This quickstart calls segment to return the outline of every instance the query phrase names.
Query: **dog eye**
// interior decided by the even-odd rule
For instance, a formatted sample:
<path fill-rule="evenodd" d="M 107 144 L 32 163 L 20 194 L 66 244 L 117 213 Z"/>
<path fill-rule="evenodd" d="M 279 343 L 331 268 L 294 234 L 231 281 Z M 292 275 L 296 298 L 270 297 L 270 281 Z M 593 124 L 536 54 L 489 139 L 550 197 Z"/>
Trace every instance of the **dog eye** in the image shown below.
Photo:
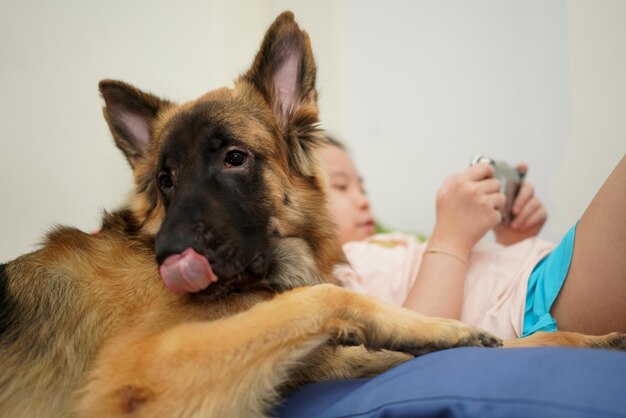
<path fill-rule="evenodd" d="M 168 172 L 164 171 L 162 171 L 158 174 L 157 181 L 161 189 L 168 189 L 173 187 L 173 180 L 171 176 Z"/>
<path fill-rule="evenodd" d="M 230 166 L 235 167 L 240 166 L 246 161 L 247 157 L 245 153 L 243 151 L 233 150 L 234 151 L 229 151 L 226 155 L 225 160 L 224 160 L 227 166 Z"/>

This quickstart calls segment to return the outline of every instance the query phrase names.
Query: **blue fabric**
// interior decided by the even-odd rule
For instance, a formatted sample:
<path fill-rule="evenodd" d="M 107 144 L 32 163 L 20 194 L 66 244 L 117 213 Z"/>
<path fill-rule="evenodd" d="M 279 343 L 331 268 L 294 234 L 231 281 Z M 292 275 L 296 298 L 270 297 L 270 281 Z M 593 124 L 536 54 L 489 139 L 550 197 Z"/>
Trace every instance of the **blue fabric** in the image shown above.
<path fill-rule="evenodd" d="M 307 386 L 287 399 L 285 403 L 275 410 L 273 416 L 288 418 L 345 418 L 349 417 L 370 418 L 469 418 L 473 417 L 482 418 L 539 418 L 626 417 L 626 353 L 601 350 L 544 347 L 517 349 L 493 349 L 463 348 L 441 351 L 416 358 L 374 378 L 321 383 Z"/>
<path fill-rule="evenodd" d="M 522 337 L 526 337 L 538 331 L 552 332 L 557 331 L 557 323 L 550 313 L 551 308 L 559 293 L 568 273 L 571 262 L 575 237 L 576 225 L 574 225 L 567 233 L 558 246 L 535 266 L 529 278 L 527 292 Z"/>

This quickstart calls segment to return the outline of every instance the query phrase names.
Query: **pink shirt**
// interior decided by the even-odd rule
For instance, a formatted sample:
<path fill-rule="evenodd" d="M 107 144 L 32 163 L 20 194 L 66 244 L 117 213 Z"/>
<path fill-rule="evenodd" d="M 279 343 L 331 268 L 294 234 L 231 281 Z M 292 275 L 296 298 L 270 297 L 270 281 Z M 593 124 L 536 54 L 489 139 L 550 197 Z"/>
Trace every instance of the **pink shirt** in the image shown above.
<path fill-rule="evenodd" d="M 519 337 L 522 333 L 527 285 L 530 274 L 537 263 L 553 250 L 554 244 L 538 238 L 530 238 L 510 246 L 503 246 L 497 243 L 483 242 L 478 243 L 470 255 L 465 283 L 464 299 L 461 317 L 463 322 L 483 328 L 504 339 Z M 413 236 L 399 233 L 377 234 L 365 240 L 346 243 L 343 247 L 350 265 L 337 268 L 336 275 L 346 288 L 370 295 L 391 304 L 402 305 L 411 290 L 421 263 L 426 244 L 419 241 Z"/>

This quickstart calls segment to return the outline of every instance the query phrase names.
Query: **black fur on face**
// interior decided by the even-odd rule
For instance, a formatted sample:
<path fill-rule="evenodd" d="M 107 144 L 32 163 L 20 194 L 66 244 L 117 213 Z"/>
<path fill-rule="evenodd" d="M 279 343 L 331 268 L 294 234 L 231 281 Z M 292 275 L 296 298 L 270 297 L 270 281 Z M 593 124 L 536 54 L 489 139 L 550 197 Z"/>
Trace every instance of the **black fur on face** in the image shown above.
<path fill-rule="evenodd" d="M 264 199 L 266 186 L 263 181 L 264 157 L 258 151 L 254 152 L 242 138 L 237 138 L 227 123 L 214 115 L 220 115 L 220 102 L 204 102 L 174 117 L 164 130 L 153 182 L 157 184 L 165 209 L 165 217 L 156 239 L 156 259 L 161 264 L 169 255 L 178 254 L 189 248 L 206 257 L 221 282 L 244 282 L 265 276 L 270 262 L 268 225 L 271 211 Z"/>

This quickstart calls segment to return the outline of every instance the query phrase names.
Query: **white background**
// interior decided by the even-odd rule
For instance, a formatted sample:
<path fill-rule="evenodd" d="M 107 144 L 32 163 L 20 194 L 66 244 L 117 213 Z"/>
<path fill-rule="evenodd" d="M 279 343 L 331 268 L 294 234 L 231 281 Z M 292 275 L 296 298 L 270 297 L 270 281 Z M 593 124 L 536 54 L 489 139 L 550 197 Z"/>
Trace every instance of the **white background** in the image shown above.
<path fill-rule="evenodd" d="M 97 228 L 102 210 L 117 208 L 131 187 L 130 169 L 112 141 L 102 117 L 97 82 L 104 78 L 118 78 L 177 102 L 193 99 L 206 91 L 229 83 L 250 64 L 267 26 L 280 11 L 290 8 L 311 37 L 319 68 L 318 79 L 323 126 L 347 142 L 366 181 L 377 218 L 390 227 L 429 234 L 434 222 L 434 198 L 437 188 L 449 173 L 463 170 L 476 152 L 513 162 L 525 161 L 530 164 L 530 178 L 551 214 L 542 235 L 556 241 L 580 217 L 599 186 L 626 151 L 626 1 L 616 0 L 435 0 L 379 1 L 367 0 L 253 1 L 61 0 L 0 0 L 0 262 L 29 250 L 54 223 L 70 224 L 87 231 Z"/>

